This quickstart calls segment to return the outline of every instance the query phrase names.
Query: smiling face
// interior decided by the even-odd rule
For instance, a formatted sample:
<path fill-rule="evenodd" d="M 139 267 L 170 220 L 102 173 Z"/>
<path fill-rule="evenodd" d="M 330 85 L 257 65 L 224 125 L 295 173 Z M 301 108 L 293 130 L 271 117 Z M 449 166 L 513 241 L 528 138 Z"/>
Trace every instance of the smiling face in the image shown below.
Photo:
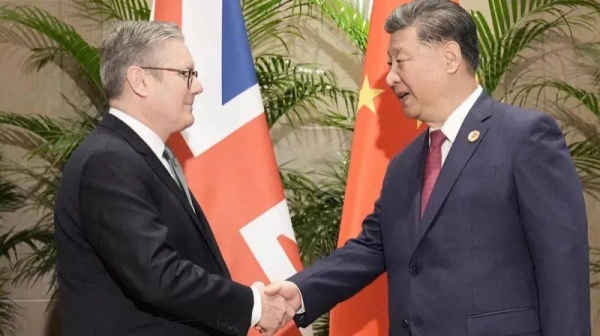
<path fill-rule="evenodd" d="M 436 106 L 438 106 L 438 98 L 445 88 L 447 71 L 446 60 L 442 48 L 436 44 L 427 45 L 419 41 L 416 27 L 409 27 L 392 33 L 388 47 L 389 71 L 386 77 L 386 82 L 401 101 L 404 107 L 404 113 L 409 118 L 415 118 L 425 122 L 436 119 Z"/>

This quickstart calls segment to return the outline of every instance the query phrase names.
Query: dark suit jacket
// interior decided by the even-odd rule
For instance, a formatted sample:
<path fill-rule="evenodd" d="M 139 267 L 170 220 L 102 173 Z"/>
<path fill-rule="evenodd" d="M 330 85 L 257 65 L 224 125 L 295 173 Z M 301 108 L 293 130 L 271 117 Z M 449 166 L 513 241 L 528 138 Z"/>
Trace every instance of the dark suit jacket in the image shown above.
<path fill-rule="evenodd" d="M 296 324 L 303 325 L 309 323 L 374 280 L 379 274 L 388 271 L 390 336 L 498 336 L 503 335 L 590 336 L 588 252 L 586 217 L 581 185 L 560 130 L 550 117 L 494 101 L 483 93 L 465 119 L 445 161 L 422 219 L 419 215 L 424 165 L 428 149 L 427 131 L 421 135 L 389 164 L 380 196 L 373 211 L 364 221 L 361 234 L 313 267 L 291 278 L 302 292 L 307 313 L 296 317 Z M 473 129 L 482 133 L 476 142 L 468 142 L 468 135 Z"/>
<path fill-rule="evenodd" d="M 251 289 L 231 281 L 229 273 L 202 210 L 194 199 L 195 215 L 185 196 L 161 162 L 141 138 L 119 119 L 108 114 L 97 129 L 82 142 L 64 168 L 56 199 L 55 224 L 57 247 L 57 269 L 64 336 L 103 335 L 246 335 L 250 325 L 253 298 Z"/>

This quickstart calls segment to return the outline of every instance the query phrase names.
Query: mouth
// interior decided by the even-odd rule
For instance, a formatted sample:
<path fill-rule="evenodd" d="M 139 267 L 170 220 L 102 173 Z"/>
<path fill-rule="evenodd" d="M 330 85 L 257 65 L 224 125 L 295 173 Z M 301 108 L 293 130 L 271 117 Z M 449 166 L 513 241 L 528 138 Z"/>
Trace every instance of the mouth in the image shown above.
<path fill-rule="evenodd" d="M 409 96 L 411 94 L 407 92 L 401 92 L 396 95 L 400 98 L 400 100 L 404 102 Z"/>

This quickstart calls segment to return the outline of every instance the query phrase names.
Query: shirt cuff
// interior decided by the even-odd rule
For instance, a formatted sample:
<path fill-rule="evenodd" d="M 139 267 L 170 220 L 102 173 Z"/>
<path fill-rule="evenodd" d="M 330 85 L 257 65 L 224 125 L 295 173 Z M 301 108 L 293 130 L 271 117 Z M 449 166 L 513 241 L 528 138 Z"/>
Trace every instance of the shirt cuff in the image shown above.
<path fill-rule="evenodd" d="M 296 311 L 296 314 L 304 314 L 305 312 L 305 307 L 303 298 L 300 290 L 296 285 L 299 294 L 300 296 L 301 303 L 301 307 Z"/>
<path fill-rule="evenodd" d="M 251 327 L 253 327 L 257 325 L 260 320 L 262 316 L 262 302 L 260 294 L 258 290 L 253 287 L 250 287 L 252 291 L 253 295 L 254 303 L 252 311 L 251 320 Z"/>

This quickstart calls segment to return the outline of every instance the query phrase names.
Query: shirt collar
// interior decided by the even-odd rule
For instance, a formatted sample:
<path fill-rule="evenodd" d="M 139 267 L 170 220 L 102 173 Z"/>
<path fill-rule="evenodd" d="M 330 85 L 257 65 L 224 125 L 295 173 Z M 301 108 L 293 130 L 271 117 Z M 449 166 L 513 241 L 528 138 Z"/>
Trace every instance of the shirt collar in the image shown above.
<path fill-rule="evenodd" d="M 124 112 L 117 109 L 113 107 L 109 108 L 109 113 L 119 119 L 132 129 L 150 148 L 155 154 L 159 159 L 162 158 L 165 147 L 165 144 L 161 138 L 153 131 L 147 126 L 138 120 Z"/>
<path fill-rule="evenodd" d="M 474 92 L 462 103 L 456 108 L 444 123 L 441 128 L 442 132 L 450 143 L 454 143 L 456 137 L 468 113 L 471 109 L 483 91 L 483 89 L 479 84 Z M 436 130 L 430 128 L 430 132 Z"/>

